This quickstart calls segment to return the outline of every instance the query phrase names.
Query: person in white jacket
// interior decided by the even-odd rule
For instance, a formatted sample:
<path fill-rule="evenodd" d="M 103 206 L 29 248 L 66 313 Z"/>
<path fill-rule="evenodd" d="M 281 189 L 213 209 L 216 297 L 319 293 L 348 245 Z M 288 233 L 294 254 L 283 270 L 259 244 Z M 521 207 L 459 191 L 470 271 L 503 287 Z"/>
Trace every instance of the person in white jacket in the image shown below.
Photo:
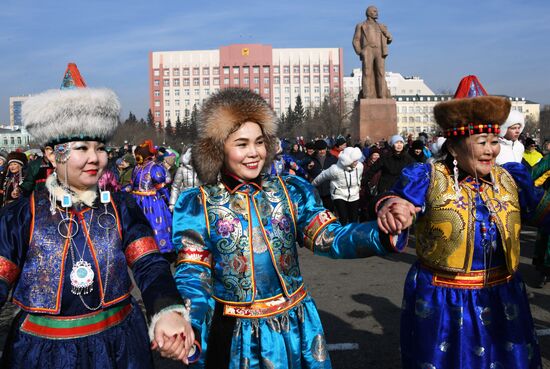
<path fill-rule="evenodd" d="M 198 180 L 197 175 L 192 165 L 191 158 L 191 150 L 190 148 L 181 156 L 180 165 L 177 170 L 172 183 L 170 200 L 169 203 L 169 209 L 173 211 L 174 206 L 181 192 L 189 188 L 201 185 L 200 181 Z"/>
<path fill-rule="evenodd" d="M 340 221 L 342 225 L 352 222 L 357 222 L 359 214 L 359 195 L 363 170 L 363 164 L 359 161 L 362 157 L 362 153 L 359 148 L 349 147 L 343 150 L 339 155 L 337 163 L 324 170 L 313 180 L 312 184 L 316 186 L 327 180 L 330 181 L 330 189 L 333 202 Z"/>
<path fill-rule="evenodd" d="M 524 151 L 524 145 L 519 141 L 519 137 L 525 126 L 524 114 L 516 110 L 511 110 L 507 119 L 500 128 L 499 140 L 501 148 L 500 152 L 496 159 L 496 163 L 500 165 L 509 162 L 516 162 L 521 163 Z"/>

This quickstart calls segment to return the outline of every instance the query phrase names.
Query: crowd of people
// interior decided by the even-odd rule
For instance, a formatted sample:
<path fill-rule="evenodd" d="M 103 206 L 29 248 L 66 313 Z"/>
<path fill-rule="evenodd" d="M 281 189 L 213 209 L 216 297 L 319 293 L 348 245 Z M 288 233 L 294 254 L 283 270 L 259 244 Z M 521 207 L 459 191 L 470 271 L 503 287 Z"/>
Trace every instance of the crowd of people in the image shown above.
<path fill-rule="evenodd" d="M 228 88 L 213 94 L 202 106 L 195 142 L 180 151 L 156 146 L 150 140 L 118 148 L 106 146 L 118 124 L 119 102 L 112 90 L 90 88 L 76 83 L 68 88 L 48 91 L 30 98 L 23 106 L 23 121 L 42 151 L 0 153 L 0 305 L 10 299 L 19 307 L 1 359 L 6 368 L 152 368 L 152 350 L 198 368 L 331 368 L 320 317 L 300 272 L 297 247 L 304 247 L 319 255 L 337 259 L 365 258 L 404 250 L 414 224 L 417 259 L 405 280 L 401 321 L 401 351 L 403 368 L 539 368 L 542 362 L 523 281 L 517 272 L 521 221 L 541 226 L 533 262 L 540 274 L 539 288 L 545 285 L 550 269 L 550 242 L 547 230 L 550 223 L 550 153 L 541 153 L 532 139 L 521 135 L 525 122 L 505 98 L 486 96 L 460 96 L 437 105 L 433 111 L 442 135 L 394 136 L 376 143 L 353 143 L 349 136 L 287 139 L 278 136 L 278 119 L 266 101 L 248 89 Z M 131 293 L 130 271 L 141 292 L 148 324 Z"/>

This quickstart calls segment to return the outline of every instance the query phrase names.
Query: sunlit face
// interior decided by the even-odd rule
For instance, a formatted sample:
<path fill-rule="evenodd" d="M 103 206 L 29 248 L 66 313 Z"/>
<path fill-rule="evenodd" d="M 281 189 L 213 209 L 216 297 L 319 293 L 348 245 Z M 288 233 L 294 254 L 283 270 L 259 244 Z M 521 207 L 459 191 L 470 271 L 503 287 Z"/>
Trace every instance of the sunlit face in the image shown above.
<path fill-rule="evenodd" d="M 0 157 L 0 167 L 5 165 L 6 161 L 4 158 Z"/>
<path fill-rule="evenodd" d="M 380 154 L 376 152 L 372 154 L 371 155 L 370 157 L 372 162 L 373 162 L 377 161 L 380 157 Z"/>
<path fill-rule="evenodd" d="M 417 154 L 417 156 L 421 154 L 422 153 L 422 149 L 415 149 L 414 152 L 416 156 Z"/>
<path fill-rule="evenodd" d="M 449 150 L 456 159 L 460 168 L 471 175 L 485 176 L 490 172 L 500 151 L 500 146 L 497 135 L 484 133 L 474 135 L 466 138 L 456 143 L 449 141 Z"/>
<path fill-rule="evenodd" d="M 97 185 L 98 180 L 101 176 L 107 164 L 108 156 L 106 151 L 105 144 L 95 141 L 75 141 L 70 143 L 70 154 L 68 160 L 64 163 L 55 162 L 54 152 L 50 151 L 48 157 L 56 168 L 58 179 L 63 183 L 67 182 L 70 188 L 77 191 L 83 191 L 88 190 Z"/>
<path fill-rule="evenodd" d="M 259 175 L 265 163 L 267 152 L 264 135 L 258 123 L 252 122 L 245 122 L 238 130 L 229 135 L 224 144 L 224 164 L 225 168 L 238 177 L 247 181 L 254 179 Z"/>
<path fill-rule="evenodd" d="M 521 124 L 518 123 L 508 127 L 506 133 L 504 137 L 505 139 L 513 141 L 517 141 L 521 133 Z"/>
<path fill-rule="evenodd" d="M 14 174 L 20 171 L 22 167 L 21 164 L 20 164 L 16 162 L 11 162 L 8 167 L 10 173 Z"/>
<path fill-rule="evenodd" d="M 393 147 L 396 152 L 401 152 L 403 150 L 404 146 L 404 145 L 403 141 L 399 141 L 395 143 L 394 143 Z"/>

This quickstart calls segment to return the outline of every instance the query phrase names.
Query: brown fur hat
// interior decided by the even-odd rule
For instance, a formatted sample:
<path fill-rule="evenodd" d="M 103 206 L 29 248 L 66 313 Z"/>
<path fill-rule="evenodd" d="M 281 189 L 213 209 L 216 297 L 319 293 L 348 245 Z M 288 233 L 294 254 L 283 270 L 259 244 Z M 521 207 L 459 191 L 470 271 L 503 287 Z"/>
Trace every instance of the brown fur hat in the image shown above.
<path fill-rule="evenodd" d="M 239 129 L 242 124 L 249 121 L 258 123 L 264 135 L 267 152 L 266 163 L 263 168 L 268 168 L 273 158 L 277 148 L 276 142 L 278 123 L 277 117 L 266 101 L 262 97 L 248 89 L 236 88 L 226 88 L 212 95 L 204 104 L 199 115 L 197 131 L 197 140 L 192 147 L 192 157 L 193 165 L 201 182 L 205 184 L 212 184 L 216 183 L 224 161 L 224 154 L 223 150 L 225 141 L 229 135 Z"/>
<path fill-rule="evenodd" d="M 437 104 L 434 108 L 434 117 L 439 126 L 446 132 L 446 136 L 450 138 L 464 136 L 481 133 L 498 133 L 499 128 L 506 120 L 510 111 L 511 105 L 510 101 L 506 98 L 493 96 L 480 96 L 480 97 L 456 99 Z"/>

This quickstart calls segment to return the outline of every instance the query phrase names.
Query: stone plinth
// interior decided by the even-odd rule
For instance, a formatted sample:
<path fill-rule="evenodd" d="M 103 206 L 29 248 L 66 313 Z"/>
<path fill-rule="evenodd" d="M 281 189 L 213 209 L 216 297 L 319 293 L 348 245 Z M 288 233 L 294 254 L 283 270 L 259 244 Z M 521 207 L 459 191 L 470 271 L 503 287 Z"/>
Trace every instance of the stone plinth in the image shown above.
<path fill-rule="evenodd" d="M 372 143 L 377 142 L 383 138 L 387 140 L 393 135 L 397 134 L 397 113 L 395 100 L 390 99 L 360 99 L 359 106 L 359 123 L 352 130 L 352 136 L 359 139 L 363 142 L 368 137 Z"/>

